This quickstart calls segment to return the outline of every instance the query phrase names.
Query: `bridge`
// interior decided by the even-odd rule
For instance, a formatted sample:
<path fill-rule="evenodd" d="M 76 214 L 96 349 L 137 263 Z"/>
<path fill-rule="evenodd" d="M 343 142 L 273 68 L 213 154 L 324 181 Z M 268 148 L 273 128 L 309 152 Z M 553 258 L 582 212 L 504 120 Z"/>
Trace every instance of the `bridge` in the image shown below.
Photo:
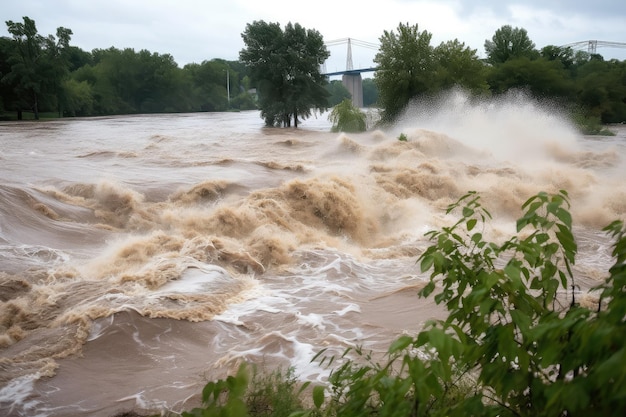
<path fill-rule="evenodd" d="M 587 49 L 587 52 L 591 54 L 597 54 L 597 48 L 601 47 L 622 48 L 626 48 L 626 43 L 620 42 L 603 41 L 595 40 L 586 40 L 588 41 L 583 41 L 562 45 L 561 48 L 571 48 L 574 50 L 582 50 Z"/>
<path fill-rule="evenodd" d="M 342 75 L 342 83 L 351 94 L 353 105 L 357 107 L 363 107 L 362 73 L 367 72 L 374 72 L 377 68 L 371 66 L 366 68 L 355 69 L 353 64 L 352 45 L 378 51 L 379 45 L 372 43 L 351 38 L 343 38 L 324 43 L 328 47 L 332 47 L 340 45 L 347 45 L 346 70 L 327 72 L 326 67 L 326 63 L 324 63 L 321 70 L 322 74 L 328 77 Z"/>

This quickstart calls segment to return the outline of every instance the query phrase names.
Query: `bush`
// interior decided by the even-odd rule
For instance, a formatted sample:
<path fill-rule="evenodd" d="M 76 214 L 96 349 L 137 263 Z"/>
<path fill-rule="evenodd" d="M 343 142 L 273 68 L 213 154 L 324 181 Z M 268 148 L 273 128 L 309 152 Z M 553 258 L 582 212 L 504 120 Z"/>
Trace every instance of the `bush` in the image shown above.
<path fill-rule="evenodd" d="M 611 131 L 602 124 L 599 117 L 587 116 L 583 115 L 582 113 L 578 112 L 573 115 L 573 120 L 576 126 L 581 133 L 585 135 L 615 136 L 615 133 Z"/>
<path fill-rule="evenodd" d="M 567 193 L 562 191 L 555 195 L 540 193 L 523 204 L 524 214 L 517 222 L 518 234 L 523 231 L 526 237 L 514 236 L 501 245 L 485 241 L 481 232 L 491 215 L 480 205 L 478 195 L 470 192 L 448 208 L 448 212 L 460 210 L 462 218 L 452 226 L 427 233 L 433 243 L 418 259 L 422 271 L 432 271 L 429 282 L 420 293 L 421 298 L 434 294 L 435 303 L 446 305 L 449 315 L 446 320 L 430 322 L 416 337 L 402 336 L 390 345 L 388 361 L 381 366 L 367 359 L 365 366 L 349 361 L 334 371 L 330 378 L 332 397 L 330 401 L 338 416 L 372 415 L 399 416 L 529 416 L 622 415 L 626 407 L 626 248 L 625 228 L 621 222 L 615 222 L 604 229 L 615 238 L 613 254 L 617 262 L 609 269 L 610 276 L 601 287 L 601 297 L 596 311 L 579 306 L 574 298 L 562 305 L 556 291 L 576 287 L 572 270 L 577 249 L 573 234 Z M 603 299 L 607 302 L 605 308 L 600 308 Z"/>
<path fill-rule="evenodd" d="M 329 116 L 329 120 L 333 123 L 331 130 L 334 132 L 361 132 L 366 130 L 366 114 L 352 104 L 351 99 L 344 99 L 343 101 L 334 107 Z"/>

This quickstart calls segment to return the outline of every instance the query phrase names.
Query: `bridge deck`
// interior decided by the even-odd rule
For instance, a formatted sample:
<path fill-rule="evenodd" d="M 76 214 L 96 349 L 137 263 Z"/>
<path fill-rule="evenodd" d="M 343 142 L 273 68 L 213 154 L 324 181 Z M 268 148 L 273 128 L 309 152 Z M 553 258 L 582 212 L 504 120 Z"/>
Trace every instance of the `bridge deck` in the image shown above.
<path fill-rule="evenodd" d="M 347 70 L 328 73 L 321 74 L 326 76 L 345 75 L 343 74 L 352 75 L 356 75 L 360 74 L 364 72 L 373 72 L 378 70 L 378 68 L 374 67 L 370 67 L 372 68 L 357 69 Z"/>

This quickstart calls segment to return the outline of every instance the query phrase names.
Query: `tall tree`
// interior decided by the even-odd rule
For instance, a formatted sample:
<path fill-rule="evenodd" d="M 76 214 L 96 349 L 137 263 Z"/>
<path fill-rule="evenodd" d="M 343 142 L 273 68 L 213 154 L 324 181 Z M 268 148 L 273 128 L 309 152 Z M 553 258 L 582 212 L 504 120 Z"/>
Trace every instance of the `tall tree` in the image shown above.
<path fill-rule="evenodd" d="M 62 90 L 63 80 L 67 75 L 69 65 L 66 55 L 72 33 L 70 29 L 58 27 L 56 39 L 52 34 L 45 38 L 37 32 L 35 21 L 25 16 L 22 22 L 6 21 L 8 32 L 12 35 L 15 46 L 9 60 L 11 71 L 3 77 L 2 81 L 13 85 L 18 99 L 13 105 L 18 112 L 18 118 L 24 108 L 30 109 L 34 112 L 35 118 L 39 118 L 40 103 L 44 102 L 50 106 L 57 107 Z"/>
<path fill-rule="evenodd" d="M 330 56 L 321 35 L 317 30 L 307 29 L 298 24 L 288 23 L 283 30 L 278 23 L 267 23 L 261 20 L 247 25 L 242 35 L 246 48 L 240 51 L 240 59 L 249 70 L 252 82 L 256 84 L 259 98 L 259 108 L 267 126 L 291 126 L 291 120 L 296 128 L 300 119 L 310 117 L 312 109 L 324 110 L 328 107 L 327 98 L 329 94 L 325 88 L 326 80 L 320 71 L 320 65 Z"/>
<path fill-rule="evenodd" d="M 440 89 L 448 89 L 456 86 L 461 87 L 473 93 L 478 94 L 483 93 L 488 91 L 488 85 L 486 81 L 486 71 L 485 64 L 480 60 L 476 54 L 476 50 L 469 47 L 456 39 L 452 41 L 443 42 L 434 49 L 434 56 L 437 66 L 436 74 L 437 80 L 437 84 Z"/>
<path fill-rule="evenodd" d="M 487 61 L 492 64 L 498 64 L 503 63 L 510 59 L 524 57 L 535 58 L 539 55 L 535 49 L 535 44 L 530 39 L 526 30 L 522 28 L 514 28 L 509 25 L 504 25 L 496 31 L 491 40 L 486 40 L 484 45 L 487 56 Z"/>
<path fill-rule="evenodd" d="M 374 77 L 379 92 L 378 101 L 383 110 L 382 117 L 383 121 L 389 122 L 396 118 L 412 98 L 431 92 L 434 86 L 434 68 L 433 49 L 430 42 L 433 35 L 426 31 L 419 32 L 417 24 L 412 26 L 400 23 L 397 29 L 397 33 L 393 31 L 385 31 L 380 38 L 380 48 L 374 59 L 379 68 Z"/>

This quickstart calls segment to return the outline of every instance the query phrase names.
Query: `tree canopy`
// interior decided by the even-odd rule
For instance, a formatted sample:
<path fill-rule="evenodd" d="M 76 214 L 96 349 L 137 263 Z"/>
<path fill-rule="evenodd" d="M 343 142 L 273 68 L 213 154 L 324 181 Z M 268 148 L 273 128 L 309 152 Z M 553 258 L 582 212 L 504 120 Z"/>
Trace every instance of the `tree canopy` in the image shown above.
<path fill-rule="evenodd" d="M 325 77 L 321 75 L 320 66 L 330 55 L 324 43 L 322 35 L 316 30 L 306 29 L 299 24 L 288 23 L 283 30 L 278 23 L 268 23 L 261 20 L 248 24 L 242 35 L 246 48 L 240 51 L 240 60 L 249 69 L 252 81 L 256 84 L 261 114 L 267 126 L 291 126 L 291 121 L 296 128 L 299 119 L 310 117 L 312 109 L 324 110 L 328 107 L 327 98 L 330 94 L 324 87 L 326 83 Z"/>
<path fill-rule="evenodd" d="M 531 41 L 526 30 L 522 28 L 514 28 L 509 25 L 505 25 L 496 30 L 491 40 L 486 40 L 484 45 L 487 56 L 487 61 L 492 64 L 496 64 L 503 63 L 512 58 L 526 57 L 531 58 L 537 55 L 534 42 Z"/>
<path fill-rule="evenodd" d="M 14 94 L 12 103 L 7 104 L 20 111 L 24 108 L 30 109 L 34 112 L 36 120 L 39 116 L 40 100 L 45 99 L 50 101 L 46 104 L 51 107 L 58 107 L 61 100 L 63 79 L 68 72 L 68 57 L 69 43 L 72 33 L 70 29 L 59 27 L 56 33 L 56 38 L 52 34 L 45 37 L 39 34 L 36 27 L 35 21 L 27 17 L 23 17 L 23 22 L 6 21 L 8 31 L 13 37 L 13 48 L 9 48 L 6 52 L 10 71 L 2 77 L 1 81 L 10 85 Z"/>
<path fill-rule="evenodd" d="M 398 24 L 397 33 L 393 31 L 385 31 L 380 38 L 380 48 L 373 61 L 378 64 L 378 70 L 375 74 L 374 78 L 379 90 L 379 105 L 383 109 L 382 120 L 390 121 L 397 117 L 412 98 L 429 92 L 433 86 L 434 76 L 434 68 L 433 49 L 430 43 L 432 34 L 426 31 L 419 32 L 418 25 Z"/>

